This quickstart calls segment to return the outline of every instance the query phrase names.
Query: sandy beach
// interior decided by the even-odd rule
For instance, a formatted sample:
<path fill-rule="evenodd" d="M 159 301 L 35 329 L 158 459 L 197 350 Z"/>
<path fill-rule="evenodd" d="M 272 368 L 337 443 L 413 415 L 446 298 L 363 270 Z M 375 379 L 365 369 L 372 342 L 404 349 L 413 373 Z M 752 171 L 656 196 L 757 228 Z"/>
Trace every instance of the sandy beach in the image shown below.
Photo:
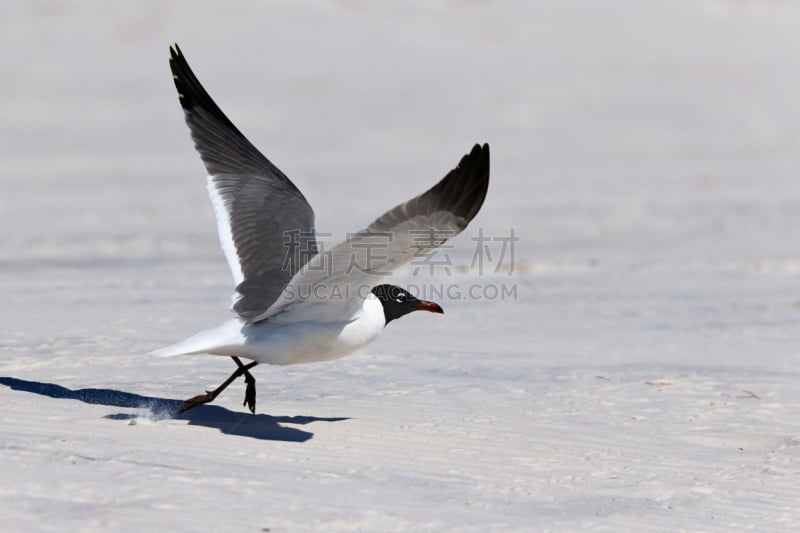
<path fill-rule="evenodd" d="M 796 531 L 800 523 L 800 57 L 800 5 L 788 1 L 406 2 L 393 5 L 348 1 L 218 3 L 207 1 L 117 3 L 8 0 L 0 8 L 0 221 L 0 531 L 271 531 Z M 145 354 L 228 319 L 232 280 L 220 247 L 202 165 L 189 138 L 167 63 L 171 43 L 177 42 L 211 95 L 246 136 L 301 189 L 316 211 L 317 230 L 331 243 L 434 184 L 478 141 L 492 145 L 492 179 L 485 205 L 472 224 L 431 262 L 406 265 L 388 280 L 441 303 L 444 316 L 416 313 L 390 325 L 378 341 L 343 359 L 320 364 L 257 368 L 259 408 L 254 416 L 241 405 L 244 385 L 235 383 L 214 403 L 178 416 L 181 401 L 218 384 L 234 369 L 229 359 L 204 355 L 156 359 Z"/>

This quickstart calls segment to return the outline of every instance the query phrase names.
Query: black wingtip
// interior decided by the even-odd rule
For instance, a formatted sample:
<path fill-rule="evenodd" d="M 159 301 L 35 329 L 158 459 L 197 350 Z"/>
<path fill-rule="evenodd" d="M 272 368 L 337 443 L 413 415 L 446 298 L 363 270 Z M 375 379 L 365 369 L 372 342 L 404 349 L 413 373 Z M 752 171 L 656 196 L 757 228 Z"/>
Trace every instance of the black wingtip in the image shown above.
<path fill-rule="evenodd" d="M 489 166 L 490 152 L 488 143 L 480 144 L 481 143 L 476 143 L 468 154 L 464 155 L 456 168 L 460 169 L 468 165 L 473 165 L 477 164 L 482 171 L 485 167 L 485 170 L 488 175 Z"/>
<path fill-rule="evenodd" d="M 489 158 L 490 153 L 489 144 L 487 143 L 482 144 L 476 143 L 470 152 L 465 158 L 485 158 L 487 163 Z"/>
<path fill-rule="evenodd" d="M 463 156 L 456 167 L 451 170 L 440 182 L 422 196 L 438 198 L 435 204 L 438 208 L 447 209 L 452 213 L 464 219 L 464 227 L 474 218 L 482 206 L 488 190 L 490 167 L 490 156 L 489 145 L 485 143 L 474 145 L 469 153 Z"/>
<path fill-rule="evenodd" d="M 177 43 L 174 43 L 170 48 L 170 54 L 169 63 L 176 89 L 178 91 L 180 104 L 185 110 L 189 110 L 196 104 L 191 93 L 199 91 L 205 92 L 191 69 Z"/>
<path fill-rule="evenodd" d="M 183 53 L 176 42 L 170 48 L 170 56 L 169 63 L 175 86 L 179 96 L 179 102 L 187 114 L 192 114 L 200 110 L 206 115 L 218 121 L 227 128 L 238 135 L 243 136 L 217 105 L 204 88 L 189 65 Z"/>
<path fill-rule="evenodd" d="M 490 171 L 490 151 L 488 143 L 480 144 L 476 142 L 469 154 L 465 155 L 459 163 L 453 173 L 460 176 L 462 191 L 455 210 L 469 222 L 476 216 L 483 204 L 488 190 Z"/>
<path fill-rule="evenodd" d="M 205 109 L 222 121 L 227 119 L 205 90 L 192 70 L 178 44 L 174 43 L 170 48 L 170 54 L 169 63 L 173 78 L 174 83 L 179 96 L 180 103 L 184 110 L 189 111 L 196 107 Z"/>

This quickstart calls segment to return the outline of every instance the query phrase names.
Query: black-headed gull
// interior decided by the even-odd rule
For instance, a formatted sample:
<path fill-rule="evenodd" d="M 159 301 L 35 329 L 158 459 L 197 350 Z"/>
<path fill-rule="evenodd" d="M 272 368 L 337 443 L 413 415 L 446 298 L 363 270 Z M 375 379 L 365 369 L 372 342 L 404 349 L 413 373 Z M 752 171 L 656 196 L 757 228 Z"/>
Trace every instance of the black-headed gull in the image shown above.
<path fill-rule="evenodd" d="M 232 357 L 238 369 L 216 389 L 186 400 L 180 412 L 214 400 L 235 378 L 244 375 L 247 384 L 244 404 L 255 413 L 255 380 L 248 370 L 259 363 L 280 365 L 324 361 L 342 357 L 376 339 L 389 322 L 417 310 L 444 313 L 437 303 L 417 299 L 401 287 L 375 283 L 403 264 L 434 249 L 465 228 L 482 206 L 489 183 L 489 145 L 476 145 L 440 182 L 424 193 L 387 211 L 363 230 L 353 234 L 327 252 L 318 253 L 313 210 L 297 187 L 247 140 L 219 108 L 198 81 L 177 45 L 171 48 L 170 66 L 188 127 L 208 173 L 207 186 L 215 210 L 220 241 L 235 282 L 233 310 L 238 316 L 178 343 L 152 352 L 157 357 L 202 353 Z M 247 365 L 240 358 L 253 360 Z"/>

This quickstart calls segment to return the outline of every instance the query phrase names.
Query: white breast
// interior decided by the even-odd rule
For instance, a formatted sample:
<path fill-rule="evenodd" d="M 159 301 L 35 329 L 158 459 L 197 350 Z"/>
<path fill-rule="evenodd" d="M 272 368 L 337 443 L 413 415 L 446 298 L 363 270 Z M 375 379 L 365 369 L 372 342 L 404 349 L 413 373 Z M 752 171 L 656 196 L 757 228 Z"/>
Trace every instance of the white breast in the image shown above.
<path fill-rule="evenodd" d="M 339 358 L 352 352 L 374 340 L 379 336 L 386 324 L 382 305 L 375 295 L 370 294 L 360 309 L 348 320 L 332 323 L 311 321 L 283 324 L 270 323 L 269 320 L 245 327 L 242 331 L 246 338 L 245 347 L 249 354 L 244 356 L 263 363 L 274 364 L 292 364 L 325 361 Z"/>

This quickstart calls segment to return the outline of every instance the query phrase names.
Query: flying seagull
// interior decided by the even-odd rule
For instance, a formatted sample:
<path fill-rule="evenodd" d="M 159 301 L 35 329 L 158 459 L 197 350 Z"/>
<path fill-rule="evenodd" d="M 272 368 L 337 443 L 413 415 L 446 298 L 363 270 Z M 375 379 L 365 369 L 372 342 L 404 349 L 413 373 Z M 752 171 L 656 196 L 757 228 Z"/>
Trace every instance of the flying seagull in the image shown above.
<path fill-rule="evenodd" d="M 243 375 L 247 383 L 244 404 L 255 413 L 256 399 L 255 380 L 249 370 L 260 363 L 281 365 L 324 361 L 342 357 L 376 339 L 388 323 L 416 310 L 444 313 L 439 304 L 418 299 L 401 287 L 377 283 L 401 265 L 432 250 L 463 230 L 478 212 L 486 196 L 489 179 L 489 146 L 476 144 L 445 177 L 427 191 L 387 211 L 362 230 L 352 234 L 328 251 L 320 251 L 316 240 L 314 212 L 300 190 L 247 139 L 214 102 L 193 73 L 177 44 L 170 48 L 170 67 L 191 136 L 207 171 L 207 187 L 215 211 L 220 242 L 235 282 L 232 310 L 236 317 L 170 346 L 151 352 L 156 357 L 203 353 L 231 357 L 238 367 L 218 388 L 184 401 L 181 412 L 214 400 L 232 381 Z M 247 365 L 240 358 L 252 360 Z"/>

